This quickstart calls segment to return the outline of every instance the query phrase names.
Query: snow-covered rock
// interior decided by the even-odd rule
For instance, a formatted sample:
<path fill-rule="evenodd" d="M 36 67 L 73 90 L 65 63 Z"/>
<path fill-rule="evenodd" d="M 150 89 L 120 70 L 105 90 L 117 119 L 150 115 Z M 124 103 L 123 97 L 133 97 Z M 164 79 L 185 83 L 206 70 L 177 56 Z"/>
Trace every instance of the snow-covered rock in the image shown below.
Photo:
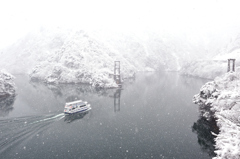
<path fill-rule="evenodd" d="M 10 96 L 15 94 L 15 88 L 14 77 L 10 74 L 3 70 L 1 70 L 0 73 L 0 98 L 3 97 L 5 97 Z"/>
<path fill-rule="evenodd" d="M 213 117 L 216 118 L 218 127 L 219 127 L 220 131 L 216 138 L 216 149 L 215 153 L 217 154 L 216 159 L 229 158 L 234 159 L 240 158 L 240 73 L 230 72 L 220 77 L 215 78 L 215 80 L 207 83 L 200 89 L 200 93 L 194 96 L 193 102 L 202 106 L 209 108 L 210 111 L 205 111 L 202 115 L 209 119 L 209 112 L 212 112 L 211 116 L 215 116 Z"/>

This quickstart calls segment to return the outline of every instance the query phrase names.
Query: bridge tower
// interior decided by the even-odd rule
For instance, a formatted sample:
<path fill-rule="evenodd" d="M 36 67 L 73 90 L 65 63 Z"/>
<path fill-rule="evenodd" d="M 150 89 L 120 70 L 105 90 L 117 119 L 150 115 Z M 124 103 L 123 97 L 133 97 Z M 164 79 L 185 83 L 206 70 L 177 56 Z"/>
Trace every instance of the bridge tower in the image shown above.
<path fill-rule="evenodd" d="M 121 84 L 120 68 L 120 61 L 115 61 L 114 64 L 114 78 L 115 82 L 119 85 Z"/>
<path fill-rule="evenodd" d="M 228 68 L 227 72 L 231 72 L 229 71 L 234 72 L 235 72 L 235 60 L 237 59 L 228 59 Z"/>

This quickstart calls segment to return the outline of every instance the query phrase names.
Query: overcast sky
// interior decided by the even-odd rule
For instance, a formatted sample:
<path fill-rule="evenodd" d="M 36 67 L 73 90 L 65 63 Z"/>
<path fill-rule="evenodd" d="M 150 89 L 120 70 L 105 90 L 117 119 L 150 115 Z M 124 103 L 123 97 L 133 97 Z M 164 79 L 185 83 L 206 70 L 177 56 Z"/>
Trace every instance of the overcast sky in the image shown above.
<path fill-rule="evenodd" d="M 1 21 L 0 30 L 0 48 L 5 46 L 11 43 L 18 38 L 30 31 L 41 26 L 52 27 L 56 27 L 56 26 L 69 28 L 108 29 L 124 31 L 143 31 L 150 30 L 162 32 L 186 32 L 198 34 L 202 34 L 204 32 L 218 32 L 221 34 L 222 29 L 229 29 L 240 26 L 240 0 L 84 0 L 75 1 L 71 0 L 8 0 L 0 2 L 0 17 Z"/>

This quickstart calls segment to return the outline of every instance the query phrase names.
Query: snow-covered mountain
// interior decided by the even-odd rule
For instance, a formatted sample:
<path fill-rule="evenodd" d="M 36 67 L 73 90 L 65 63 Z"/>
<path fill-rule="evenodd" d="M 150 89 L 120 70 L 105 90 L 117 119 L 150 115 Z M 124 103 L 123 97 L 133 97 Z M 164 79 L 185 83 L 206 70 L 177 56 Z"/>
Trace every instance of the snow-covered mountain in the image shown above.
<path fill-rule="evenodd" d="M 156 70 L 161 70 L 176 71 L 180 70 L 183 65 L 193 60 L 200 59 L 205 59 L 214 55 L 219 50 L 218 46 L 224 42 L 220 40 L 212 41 L 208 39 L 210 37 L 193 37 L 189 35 L 182 34 L 178 35 L 166 33 L 159 33 L 148 31 L 144 32 L 130 33 L 119 33 L 108 31 L 99 31 L 94 33 L 94 35 L 99 41 L 103 41 L 107 44 L 112 48 L 116 50 L 120 53 L 133 64 L 138 68 L 142 70 L 149 68 Z M 217 46 L 215 43 L 217 41 L 220 43 Z"/>
<path fill-rule="evenodd" d="M 64 32 L 60 29 L 56 28 L 57 29 L 50 29 L 52 30 L 42 28 L 35 32 L 31 32 L 21 39 L 17 41 L 12 45 L 11 46 L 4 49 L 0 52 L 1 57 L 0 60 L 0 67 L 4 69 L 5 69 L 12 74 L 24 74 L 28 73 L 40 62 L 44 60 L 51 55 L 62 46 L 69 32 L 70 31 L 66 30 Z"/>
<path fill-rule="evenodd" d="M 42 28 L 38 31 L 30 33 L 10 47 L 1 52 L 0 67 L 4 68 L 13 74 L 26 73 L 30 73 L 32 79 L 36 79 L 51 83 L 89 83 L 93 85 L 108 86 L 113 86 L 113 79 L 108 76 L 113 73 L 114 61 L 121 61 L 121 73 L 123 77 L 131 77 L 135 71 L 156 71 L 160 70 L 177 71 L 183 67 L 184 72 L 194 72 L 191 68 L 199 67 L 197 64 L 203 65 L 200 63 L 191 62 L 197 59 L 208 59 L 217 53 L 219 44 L 223 44 L 223 40 L 213 41 L 214 37 L 209 38 L 204 36 L 196 36 L 181 34 L 179 35 L 146 31 L 147 32 L 119 32 L 108 30 L 89 31 L 85 30 L 67 30 L 58 28 L 50 29 Z"/>
<path fill-rule="evenodd" d="M 101 43 L 93 38 L 83 31 L 72 32 L 74 33 L 68 36 L 64 43 L 56 52 L 52 53 L 49 57 L 34 68 L 30 75 L 31 79 L 43 80 L 48 83 L 88 83 L 94 85 L 92 86 L 109 87 L 116 86 L 115 82 L 110 76 L 113 72 L 113 62 L 117 60 L 121 62 L 121 66 L 122 76 L 128 77 L 132 75 L 137 69 L 123 57 L 119 54 L 110 50 Z"/>

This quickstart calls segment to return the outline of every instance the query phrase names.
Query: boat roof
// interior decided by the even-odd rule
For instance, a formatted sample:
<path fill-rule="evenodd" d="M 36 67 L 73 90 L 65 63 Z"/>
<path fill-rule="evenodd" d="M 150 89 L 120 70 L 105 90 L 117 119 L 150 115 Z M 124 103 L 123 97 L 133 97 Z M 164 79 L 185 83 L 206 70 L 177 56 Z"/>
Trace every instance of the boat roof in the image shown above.
<path fill-rule="evenodd" d="M 86 104 L 81 100 L 77 100 L 79 101 L 75 101 L 66 103 L 66 105 L 77 104 L 77 103 Z"/>

